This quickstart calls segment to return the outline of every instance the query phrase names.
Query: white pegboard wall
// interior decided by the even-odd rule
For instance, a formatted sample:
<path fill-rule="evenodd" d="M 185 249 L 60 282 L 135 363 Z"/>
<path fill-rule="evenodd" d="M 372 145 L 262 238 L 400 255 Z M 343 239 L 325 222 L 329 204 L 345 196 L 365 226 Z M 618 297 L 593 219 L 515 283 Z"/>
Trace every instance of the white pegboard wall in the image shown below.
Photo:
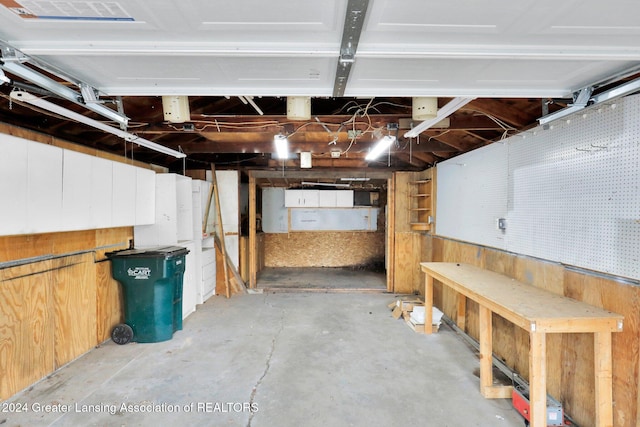
<path fill-rule="evenodd" d="M 436 234 L 467 241 L 481 243 L 489 246 L 505 249 L 505 233 L 499 230 L 496 225 L 497 219 L 505 216 L 507 207 L 507 146 L 503 144 L 491 144 L 439 164 L 437 168 L 437 181 Z"/>
<path fill-rule="evenodd" d="M 508 172 L 502 184 L 505 188 L 507 228 L 503 247 L 490 237 L 492 231 L 478 229 L 478 225 L 457 217 L 457 228 L 447 227 L 446 216 L 453 208 L 482 217 L 497 213 L 498 209 L 488 210 L 486 199 L 493 200 L 499 193 L 495 172 L 487 174 L 476 167 L 472 178 L 466 174 L 444 173 L 454 163 L 460 163 L 463 155 L 442 163 L 438 170 L 438 234 L 597 271 L 640 280 L 640 96 L 632 96 L 614 102 L 593 107 L 554 123 L 546 130 L 540 127 L 508 139 L 505 144 L 492 144 L 507 148 L 506 165 Z M 464 161 L 467 165 L 486 164 L 486 154 L 477 150 L 465 155 Z M 463 193 L 442 194 L 470 185 Z M 492 203 L 498 205 L 503 202 L 498 197 Z M 440 201 L 443 196 L 445 200 L 442 211 Z M 473 197 L 461 197 L 472 191 Z"/>

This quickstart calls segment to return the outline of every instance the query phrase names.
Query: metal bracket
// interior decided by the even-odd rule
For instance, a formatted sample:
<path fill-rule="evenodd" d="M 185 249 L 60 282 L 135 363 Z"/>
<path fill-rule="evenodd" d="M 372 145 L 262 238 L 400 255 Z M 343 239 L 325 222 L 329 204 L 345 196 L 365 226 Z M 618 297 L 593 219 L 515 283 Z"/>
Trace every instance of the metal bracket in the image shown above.
<path fill-rule="evenodd" d="M 362 30 L 364 24 L 364 20 L 368 6 L 369 0 L 349 0 L 348 2 L 344 25 L 339 58 L 336 73 L 333 92 L 333 97 L 343 97 L 352 65 L 355 61 L 355 55 Z"/>

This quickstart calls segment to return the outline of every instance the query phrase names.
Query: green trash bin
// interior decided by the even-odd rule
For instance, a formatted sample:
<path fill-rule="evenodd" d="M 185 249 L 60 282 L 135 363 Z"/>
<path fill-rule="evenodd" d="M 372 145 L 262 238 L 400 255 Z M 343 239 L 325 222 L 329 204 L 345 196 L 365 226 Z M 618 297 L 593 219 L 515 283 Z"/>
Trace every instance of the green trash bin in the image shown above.
<path fill-rule="evenodd" d="M 182 297 L 186 255 L 189 251 L 185 248 L 177 246 L 164 246 L 144 249 L 132 249 L 107 253 L 106 256 L 112 261 L 112 276 L 123 286 L 125 324 L 116 325 L 112 332 L 112 340 L 119 344 L 125 344 L 132 340 L 141 343 L 150 343 L 164 341 L 171 339 L 175 331 L 182 329 Z"/>

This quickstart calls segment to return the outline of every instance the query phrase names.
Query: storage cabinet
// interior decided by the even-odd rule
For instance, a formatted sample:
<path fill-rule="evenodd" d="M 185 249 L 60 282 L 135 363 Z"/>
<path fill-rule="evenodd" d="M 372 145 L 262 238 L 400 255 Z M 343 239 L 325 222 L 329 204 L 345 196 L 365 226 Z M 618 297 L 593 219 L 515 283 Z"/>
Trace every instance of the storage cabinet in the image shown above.
<path fill-rule="evenodd" d="M 417 231 L 427 231 L 431 230 L 434 216 L 433 183 L 431 178 L 414 180 L 410 182 L 410 221 L 411 229 Z"/>
<path fill-rule="evenodd" d="M 320 207 L 319 200 L 319 190 L 285 190 L 285 207 Z"/>
<path fill-rule="evenodd" d="M 165 174 L 156 174 L 155 185 L 155 223 L 151 225 L 134 226 L 134 240 L 136 248 L 145 248 L 157 246 L 179 245 L 189 250 L 185 260 L 185 272 L 183 278 L 183 295 L 182 302 L 183 318 L 194 312 L 201 295 L 200 276 L 200 240 L 197 246 L 194 242 L 194 225 L 192 183 L 191 178 L 171 173 Z"/>
<path fill-rule="evenodd" d="M 327 208 L 340 207 L 350 208 L 354 206 L 354 194 L 353 190 L 285 190 L 285 207 L 289 208 L 304 207 L 306 208 L 315 207 Z"/>
<path fill-rule="evenodd" d="M 196 262 L 197 271 L 195 272 L 196 282 L 198 284 L 197 303 L 201 304 L 214 294 L 216 282 L 215 269 L 215 251 L 213 247 L 213 237 L 203 233 L 203 224 L 209 198 L 210 191 L 212 184 L 209 182 L 201 180 L 192 180 L 192 187 L 194 240 L 195 244 Z M 212 215 L 215 208 L 210 210 L 209 217 L 207 221 L 207 230 L 213 230 Z"/>
<path fill-rule="evenodd" d="M 154 223 L 153 206 L 155 202 L 155 173 L 151 170 L 143 169 L 123 163 L 96 157 L 70 150 L 7 135 L 0 135 L 0 200 L 11 201 L 0 206 L 0 235 L 32 234 L 119 227 Z"/>

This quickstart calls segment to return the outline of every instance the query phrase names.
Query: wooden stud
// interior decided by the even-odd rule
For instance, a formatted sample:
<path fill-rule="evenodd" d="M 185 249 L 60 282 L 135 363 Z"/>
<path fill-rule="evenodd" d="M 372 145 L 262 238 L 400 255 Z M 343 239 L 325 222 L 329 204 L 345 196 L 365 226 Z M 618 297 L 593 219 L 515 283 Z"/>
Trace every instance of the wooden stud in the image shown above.
<path fill-rule="evenodd" d="M 212 183 L 216 207 L 216 214 L 220 247 L 223 259 L 223 265 L 225 281 L 225 293 L 227 298 L 230 298 L 230 282 L 227 264 L 227 257 L 225 241 L 225 237 L 222 219 L 219 192 L 214 164 L 211 164 L 212 178 Z"/>
<path fill-rule="evenodd" d="M 433 310 L 433 277 L 426 273 L 425 280 L 425 322 L 432 322 Z M 432 334 L 432 329 L 430 328 L 425 328 L 425 334 Z"/>
<path fill-rule="evenodd" d="M 394 283 L 395 267 L 395 223 L 396 219 L 395 210 L 395 173 L 394 176 L 387 180 L 388 191 L 387 196 L 387 216 L 386 233 L 387 239 L 386 248 L 387 280 L 387 292 L 394 292 L 395 282 Z"/>
<path fill-rule="evenodd" d="M 613 427 L 612 389 L 612 366 L 611 345 L 612 341 L 610 332 L 600 332 L 594 334 L 595 387 L 595 396 L 596 406 L 595 411 L 597 427 Z"/>
<path fill-rule="evenodd" d="M 466 325 L 466 304 L 467 298 L 462 293 L 458 293 L 457 298 L 457 326 L 463 331 L 465 331 Z"/>
<path fill-rule="evenodd" d="M 483 388 L 483 397 L 490 399 L 512 399 L 513 386 L 491 386 Z"/>
<path fill-rule="evenodd" d="M 208 196 L 208 199 L 202 225 L 202 233 L 203 235 L 207 234 L 207 224 L 210 213 L 211 204 L 214 197 L 214 190 L 215 186 L 211 185 Z M 212 170 L 212 173 L 215 177 L 215 171 Z"/>
<path fill-rule="evenodd" d="M 486 390 L 491 388 L 493 385 L 493 375 L 492 366 L 493 362 L 492 343 L 492 314 L 489 309 L 481 305 L 479 308 L 479 324 L 480 334 L 479 338 L 480 376 L 480 389 L 483 396 L 489 398 L 488 394 Z"/>
<path fill-rule="evenodd" d="M 547 427 L 547 411 L 546 402 L 547 398 L 546 385 L 546 334 L 543 332 L 530 332 L 529 370 L 530 406 L 530 427 Z"/>
<path fill-rule="evenodd" d="M 257 274 L 258 264 L 256 230 L 256 211 L 257 207 L 256 196 L 256 178 L 250 174 L 249 179 L 249 261 L 249 288 L 256 288 L 257 284 Z"/>

